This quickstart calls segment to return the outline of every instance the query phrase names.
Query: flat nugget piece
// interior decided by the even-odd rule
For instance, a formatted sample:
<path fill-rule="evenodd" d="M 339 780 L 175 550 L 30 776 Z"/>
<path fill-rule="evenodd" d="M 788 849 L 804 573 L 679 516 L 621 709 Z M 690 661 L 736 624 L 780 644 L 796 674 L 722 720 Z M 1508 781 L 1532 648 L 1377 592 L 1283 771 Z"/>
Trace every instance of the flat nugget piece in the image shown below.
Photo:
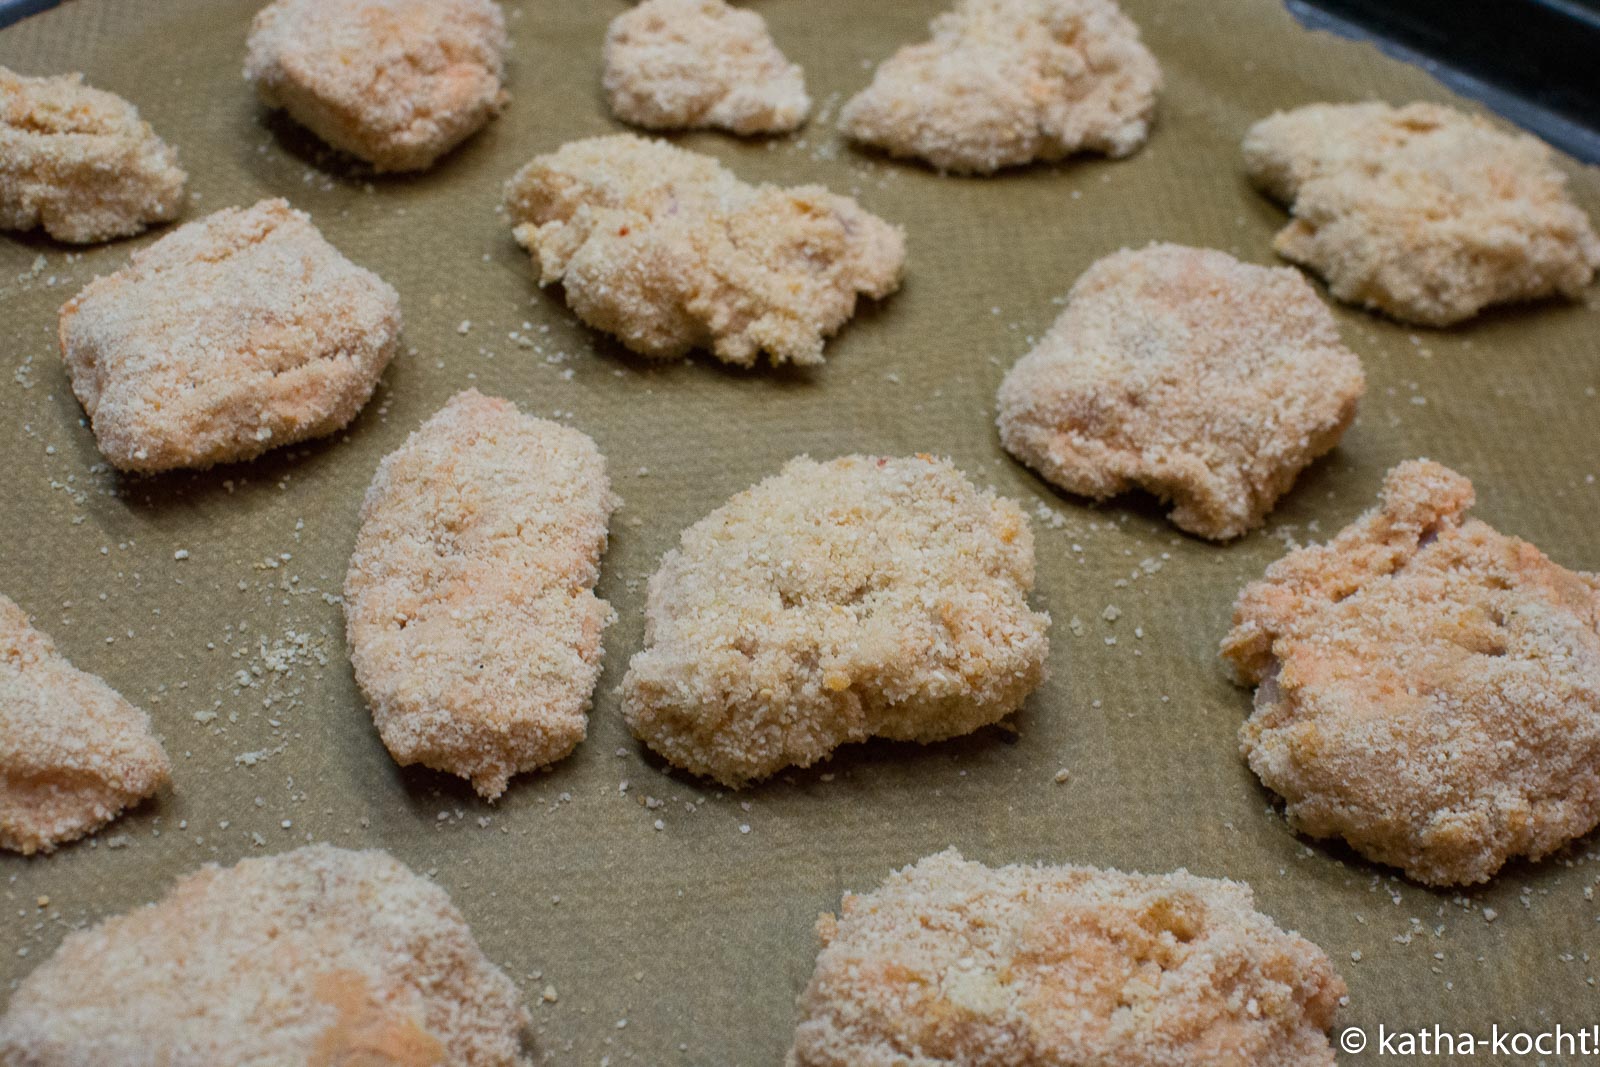
<path fill-rule="evenodd" d="M 502 86 L 507 38 L 503 10 L 492 0 L 275 0 L 257 13 L 249 35 L 245 75 L 267 107 L 280 108 L 328 144 L 369 162 L 378 172 L 423 170 L 481 128 L 505 106 L 509 98 Z"/>
<path fill-rule="evenodd" d="M 58 652 L 50 638 L 29 625 L 27 615 L 13 602 L 0 594 L 0 846 L 27 854 L 52 851 L 57 845 L 86 835 L 153 794 L 169 781 L 170 765 L 160 742 L 151 734 L 149 717 L 96 676 L 75 668 Z"/>
<path fill-rule="evenodd" d="M 624 717 L 636 736 L 673 764 L 735 788 L 789 766 L 808 767 L 843 744 L 875 737 L 930 743 L 970 732 L 1011 715 L 1045 678 L 1049 616 L 1028 609 L 1034 577 L 1033 542 L 1027 519 L 1014 503 L 978 489 L 948 461 L 921 455 L 902 459 L 849 456 L 823 464 L 797 457 L 779 473 L 738 495 L 687 530 L 648 584 L 645 649 L 634 656 L 623 684 Z"/>
<path fill-rule="evenodd" d="M 1438 105 L 1418 103 L 1399 108 L 1380 103 L 1317 104 L 1275 114 L 1253 125 L 1243 143 L 1246 170 L 1258 189 L 1290 207 L 1292 219 L 1273 242 L 1279 254 L 1322 275 L 1336 298 L 1410 322 L 1443 327 L 1469 318 L 1488 305 L 1537 299 L 1559 294 L 1575 298 L 1600 268 L 1600 243 L 1583 211 L 1572 202 L 1549 147 L 1531 136 L 1501 132 L 1484 119 Z"/>
<path fill-rule="evenodd" d="M 610 490 L 603 457 L 591 439 L 574 429 L 519 413 L 513 403 L 470 390 L 457 395 L 381 463 L 361 509 L 361 523 L 344 588 L 349 643 L 356 675 L 385 745 L 401 765 L 417 763 L 468 778 L 481 796 L 499 797 L 512 774 L 544 767 L 567 756 L 586 735 L 586 714 L 599 671 L 602 630 L 614 617 L 608 604 L 594 595 L 610 512 L 620 503 Z"/>
<path fill-rule="evenodd" d="M 27 231 L 42 226 L 53 239 L 73 243 L 90 243 L 137 234 L 153 223 L 175 219 L 182 206 L 187 174 L 179 167 L 177 156 L 125 98 L 84 85 L 81 74 L 27 78 L 0 66 L 0 229 Z"/>
<path fill-rule="evenodd" d="M 245 209 L 229 208 L 182 227 L 134 255 L 126 268 L 96 279 L 61 309 L 60 344 L 74 391 L 89 416 L 100 451 L 116 466 L 129 471 L 158 471 L 249 459 L 270 449 L 332 433 L 350 422 L 366 402 L 396 349 L 401 320 L 397 293 L 375 274 L 350 262 L 322 237 L 307 215 L 274 198 Z"/>
<path fill-rule="evenodd" d="M 870 86 L 847 102 L 840 117 L 847 136 L 895 155 L 920 158 L 941 171 L 987 174 L 1005 167 L 1092 151 L 1121 159 L 1138 149 L 1147 139 L 1162 76 L 1156 60 L 1141 41 L 1137 27 L 1112 0 L 959 0 L 954 9 L 932 21 L 930 41 L 902 48 L 879 67 Z"/>
<path fill-rule="evenodd" d="M 562 283 L 568 304 L 586 324 L 617 336 L 629 349 L 653 358 L 677 358 L 698 347 L 708 348 L 722 361 L 749 366 L 764 349 L 774 363 L 821 364 L 823 341 L 851 317 L 860 294 L 879 300 L 898 288 L 905 260 L 904 233 L 845 198 L 816 185 L 791 188 L 745 184 L 710 157 L 631 134 L 576 141 L 528 163 L 506 186 L 506 205 L 517 241 L 530 251 L 541 272 L 540 285 Z"/>
<path fill-rule="evenodd" d="M 875 892 L 844 895 L 842 916 L 824 915 L 817 925 L 823 944 L 811 982 L 800 998 L 801 1017 L 787 1067 L 1079 1067 L 1090 1064 L 1124 1067 L 1330 1067 L 1336 1062 L 1326 1034 L 1346 987 L 1321 949 L 1255 910 L 1249 885 L 1177 873 L 1151 877 L 1075 866 L 988 866 L 964 860 L 953 848 L 895 873 Z"/>
<path fill-rule="evenodd" d="M 1485 882 L 1511 857 L 1541 858 L 1600 824 L 1600 576 L 1563 570 L 1532 546 L 1464 516 L 1475 497 L 1467 479 L 1435 463 L 1414 460 L 1397 466 L 1386 478 L 1380 504 L 1327 544 L 1294 550 L 1241 593 L 1222 652 L 1243 684 L 1257 686 L 1254 713 L 1240 731 L 1243 753 L 1265 785 L 1285 799 L 1291 826 L 1314 837 L 1341 837 L 1359 852 L 1429 885 Z"/>
<path fill-rule="evenodd" d="M 1170 520 L 1188 532 L 1219 541 L 1235 537 L 1258 525 L 1307 464 L 1334 447 L 1353 418 L 1365 382 L 1359 359 L 1341 343 L 1333 318 L 1298 271 L 1250 266 L 1218 251 L 1159 244 L 1137 251 L 1122 251 L 1097 261 L 1072 287 L 1067 306 L 1045 337 L 1008 373 L 999 390 L 999 430 L 1005 448 L 1056 485 L 1101 500 L 1139 486 L 1175 504 Z"/>
<path fill-rule="evenodd" d="M 223 868 L 209 864 L 178 881 L 162 900 L 68 935 L 57 952 L 22 982 L 0 1022 L 0 1063 L 45 1067 L 217 1067 L 221 1065 L 305 1065 L 309 1067 L 527 1067 L 519 1036 L 530 1020 L 512 981 L 483 954 L 446 892 L 379 850 L 354 851 L 316 845 Z"/>
<path fill-rule="evenodd" d="M 723 0 L 647 0 L 613 19 L 605 42 L 603 83 L 612 110 L 621 120 L 650 129 L 723 128 L 743 135 L 793 131 L 803 123 L 811 107 L 800 66 L 788 61 L 771 37 L 764 19 L 757 12 L 735 8 Z"/>

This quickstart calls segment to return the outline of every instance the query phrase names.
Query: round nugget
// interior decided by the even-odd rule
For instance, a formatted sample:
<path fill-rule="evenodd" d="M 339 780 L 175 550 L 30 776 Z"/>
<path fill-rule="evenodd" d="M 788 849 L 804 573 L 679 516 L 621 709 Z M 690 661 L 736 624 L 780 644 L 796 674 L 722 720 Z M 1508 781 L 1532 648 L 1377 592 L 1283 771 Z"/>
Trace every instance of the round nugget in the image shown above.
<path fill-rule="evenodd" d="M 1317 104 L 1275 114 L 1251 127 L 1243 145 L 1246 169 L 1258 189 L 1289 206 L 1292 218 L 1273 243 L 1280 255 L 1320 273 L 1337 299 L 1381 311 L 1404 321 L 1441 327 L 1467 319 L 1491 304 L 1532 300 L 1559 294 L 1575 298 L 1600 268 L 1600 243 L 1583 211 L 1572 202 L 1548 146 L 1528 135 L 1503 133 L 1484 119 L 1438 105 L 1419 103 L 1396 109 L 1380 102 L 1344 105 Z"/>
<path fill-rule="evenodd" d="M 823 944 L 814 975 L 799 1001 L 802 1013 L 787 1067 L 1070 1067 L 1105 1064 L 1121 1067 L 1329 1067 L 1336 1062 L 1325 1033 L 1347 989 L 1320 948 L 1256 911 L 1247 884 L 1177 874 L 1148 876 L 1072 866 L 1007 866 L 995 870 L 964 859 L 953 848 L 895 873 L 873 893 L 844 896 L 841 916 L 823 915 L 817 926 Z"/>
<path fill-rule="evenodd" d="M 949 461 L 921 455 L 902 459 L 849 456 L 823 464 L 801 457 L 689 528 L 648 584 L 645 649 L 634 656 L 623 684 L 624 716 L 635 735 L 676 766 L 736 788 L 785 767 L 813 765 L 842 744 L 874 737 L 929 742 L 971 732 L 1010 715 L 1045 678 L 1049 617 L 1027 607 L 1034 579 L 1033 541 L 1026 518 L 1014 503 L 977 490 Z"/>
<path fill-rule="evenodd" d="M 443 889 L 416 875 L 383 851 L 350 851 L 318 845 L 225 868 L 209 865 L 179 880 L 161 901 L 68 935 L 57 952 L 22 982 L 0 1022 L 0 1062 L 38 1067 L 216 1067 L 223 1064 L 388 1065 L 395 1067 L 526 1067 L 519 1036 L 530 1020 L 511 980 L 485 957 Z"/>
<path fill-rule="evenodd" d="M 267 107 L 281 108 L 327 143 L 369 162 L 378 172 L 423 170 L 482 127 L 504 107 L 509 98 L 502 86 L 507 38 L 503 10 L 492 0 L 275 0 L 256 14 L 249 36 L 245 75 Z"/>
<path fill-rule="evenodd" d="M 609 604 L 593 595 L 611 511 L 620 503 L 610 490 L 603 458 L 592 440 L 572 428 L 521 414 L 511 402 L 468 391 L 457 395 L 381 463 L 363 504 L 360 527 L 343 591 L 353 666 L 385 745 L 401 765 L 418 763 L 468 778 L 479 793 L 491 800 L 502 793 L 511 775 L 548 765 L 567 756 L 586 734 L 586 714 L 599 671 L 602 630 L 613 618 Z"/>
<path fill-rule="evenodd" d="M 153 223 L 176 219 L 182 205 L 187 175 L 178 165 L 176 152 L 159 137 L 131 103 L 116 95 L 84 85 L 80 74 L 27 78 L 0 66 L 0 229 L 27 231 L 42 226 L 53 239 L 74 243 L 89 243 L 137 234 Z"/>
<path fill-rule="evenodd" d="M 1222 651 L 1243 684 L 1256 685 L 1255 711 L 1240 732 L 1243 753 L 1264 784 L 1285 799 L 1290 824 L 1313 837 L 1340 837 L 1363 854 L 1435 886 L 1487 881 L 1511 856 L 1541 858 L 1600 824 L 1600 575 L 1566 571 L 1528 544 L 1463 515 L 1475 499 L 1467 479 L 1435 463 L 1415 460 L 1396 467 L 1386 479 L 1380 503 L 1327 544 L 1292 551 L 1240 594 Z"/>
<path fill-rule="evenodd" d="M 818 187 L 748 186 L 708 156 L 629 134 L 576 141 L 528 163 L 506 186 L 506 205 L 517 241 L 530 251 L 541 272 L 540 285 L 561 283 L 568 303 L 583 321 L 618 338 L 633 351 L 655 358 L 676 358 L 697 347 L 709 348 L 722 361 L 749 366 L 764 349 L 775 363 L 821 364 L 824 339 L 850 319 L 860 294 L 879 300 L 898 288 L 905 259 L 904 234 L 849 199 Z"/>
<path fill-rule="evenodd" d="M 169 761 L 160 743 L 151 733 L 149 717 L 97 677 L 72 666 L 57 650 L 49 637 L 29 625 L 27 615 L 9 599 L 0 594 L 0 847 L 31 855 L 88 834 L 159 790 L 169 779 Z"/>
<path fill-rule="evenodd" d="M 1218 251 L 1159 244 L 1137 251 L 1121 251 L 1098 261 L 1073 285 L 1066 308 L 1043 339 L 1008 373 L 999 390 L 999 430 L 1004 447 L 1055 485 L 1100 500 L 1138 486 L 1174 503 L 1172 522 L 1201 537 L 1225 541 L 1258 526 L 1306 465 L 1334 447 L 1352 420 L 1365 383 L 1359 359 L 1342 344 L 1332 316 L 1297 270 L 1251 266 Z"/>
<path fill-rule="evenodd" d="M 186 225 L 134 254 L 127 268 L 94 280 L 61 309 L 59 339 L 74 392 L 88 414 L 100 451 L 123 470 L 157 471 L 248 459 L 277 447 L 332 433 L 349 423 L 364 405 L 396 349 L 401 320 L 397 293 L 377 275 L 350 262 L 322 237 L 308 216 L 276 198 L 245 209 L 229 208 Z"/>
<path fill-rule="evenodd" d="M 648 0 L 617 16 L 609 26 L 604 53 L 604 85 L 612 110 L 621 120 L 650 129 L 724 128 L 740 134 L 780 133 L 799 128 L 811 107 L 800 67 L 788 61 L 771 37 L 764 19 L 756 12 L 734 8 L 723 0 Z"/>
<path fill-rule="evenodd" d="M 847 136 L 898 156 L 918 157 L 942 171 L 985 174 L 1038 160 L 1058 160 L 1085 150 L 1120 158 L 1131 154 L 1146 141 L 1161 83 L 1160 67 L 1141 41 L 1137 27 L 1112 0 L 959 0 L 954 9 L 931 22 L 931 41 L 902 48 L 879 67 L 870 86 L 847 102 L 840 117 Z"/>

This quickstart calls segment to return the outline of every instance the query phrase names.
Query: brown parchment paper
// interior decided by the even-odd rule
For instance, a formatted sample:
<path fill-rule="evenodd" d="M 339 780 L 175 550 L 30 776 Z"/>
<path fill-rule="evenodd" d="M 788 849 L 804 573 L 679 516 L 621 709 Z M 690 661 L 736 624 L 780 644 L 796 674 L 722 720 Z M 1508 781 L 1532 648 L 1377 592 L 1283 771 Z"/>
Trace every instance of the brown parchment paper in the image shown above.
<path fill-rule="evenodd" d="M 0 998 L 77 927 L 158 897 L 181 872 L 317 841 L 385 848 L 448 888 L 487 951 L 517 979 L 534 1013 L 530 1049 L 552 1063 L 778 1064 L 814 959 L 814 917 L 899 866 L 951 845 L 988 863 L 1047 860 L 1232 877 L 1253 885 L 1260 908 L 1324 946 L 1352 988 L 1339 1026 L 1569 1027 L 1600 1022 L 1596 838 L 1464 894 L 1425 891 L 1335 845 L 1296 838 L 1237 754 L 1236 731 L 1251 698 L 1226 682 L 1215 653 L 1235 592 L 1296 540 L 1326 538 L 1373 501 L 1384 470 L 1425 454 L 1473 477 L 1483 518 L 1576 568 L 1600 569 L 1596 300 L 1497 312 L 1447 333 L 1405 328 L 1341 306 L 1335 312 L 1370 379 L 1360 418 L 1338 451 L 1304 475 L 1262 532 L 1223 548 L 1178 535 L 1143 497 L 1096 507 L 1056 493 L 1001 452 L 992 425 L 998 380 L 1060 310 L 1055 301 L 1097 256 L 1157 239 L 1212 246 L 1264 264 L 1283 215 L 1241 177 L 1236 146 L 1250 121 L 1274 109 L 1324 99 L 1449 100 L 1439 84 L 1371 49 L 1300 29 L 1274 0 L 1124 0 L 1164 67 L 1167 83 L 1151 144 L 1126 162 L 1087 159 L 980 179 L 947 178 L 848 149 L 833 129 L 838 105 L 897 44 L 920 38 L 944 0 L 761 0 L 778 42 L 805 70 L 820 113 L 796 138 L 747 142 L 709 133 L 681 138 L 750 179 L 824 183 L 907 227 L 910 255 L 905 289 L 849 324 L 815 372 L 729 371 L 707 358 L 651 367 L 578 324 L 557 297 L 542 293 L 497 211 L 502 181 L 533 154 L 616 128 L 598 89 L 600 41 L 619 1 L 511 0 L 513 104 L 479 136 L 422 176 L 368 180 L 259 107 L 239 73 L 254 0 L 76 0 L 0 33 L 0 62 L 29 74 L 83 70 L 93 84 L 127 95 L 182 154 L 194 194 L 186 218 L 280 194 L 310 212 L 333 244 L 398 287 L 407 344 L 361 418 L 336 437 L 207 473 L 124 479 L 102 465 L 54 344 L 58 306 L 155 235 L 79 251 L 33 236 L 0 238 L 0 586 L 71 656 L 149 711 L 175 762 L 173 789 L 89 840 L 42 859 L 0 854 Z M 795 455 L 853 453 L 941 452 L 1036 515 L 1039 606 L 1053 613 L 1051 680 L 1006 729 L 932 747 L 873 743 L 734 796 L 667 772 L 630 740 L 613 691 L 641 640 L 644 581 L 684 527 Z M 453 777 L 395 767 L 374 732 L 346 660 L 338 595 L 364 490 L 379 459 L 456 391 L 471 385 L 573 423 L 600 442 L 622 497 L 599 590 L 617 608 L 586 743 L 552 772 L 522 777 L 491 807 Z M 1577 199 L 1600 216 L 1600 173 L 1570 164 Z"/>

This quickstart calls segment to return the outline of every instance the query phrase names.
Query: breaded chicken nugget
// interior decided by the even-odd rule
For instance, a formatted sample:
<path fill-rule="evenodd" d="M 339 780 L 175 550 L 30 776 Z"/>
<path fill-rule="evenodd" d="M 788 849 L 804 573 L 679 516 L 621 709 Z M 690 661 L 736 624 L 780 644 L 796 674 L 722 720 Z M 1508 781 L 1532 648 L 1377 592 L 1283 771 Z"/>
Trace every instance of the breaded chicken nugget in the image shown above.
<path fill-rule="evenodd" d="M 1255 712 L 1241 730 L 1242 751 L 1265 785 L 1285 799 L 1291 825 L 1314 837 L 1341 837 L 1363 854 L 1431 885 L 1484 882 L 1512 856 L 1540 858 L 1600 824 L 1600 576 L 1564 570 L 1527 543 L 1463 516 L 1475 498 L 1467 479 L 1435 463 L 1414 460 L 1397 466 L 1386 478 L 1381 503 L 1326 544 L 1293 551 L 1240 594 L 1222 651 L 1243 684 L 1256 685 Z"/>
<path fill-rule="evenodd" d="M 903 48 L 879 67 L 870 86 L 848 101 L 841 114 L 842 129 L 849 137 L 897 156 L 919 157 L 941 171 L 987 174 L 1001 168 L 1091 151 L 1121 159 L 1146 141 L 1162 79 L 1159 65 L 1140 39 L 1137 27 L 1112 0 L 959 0 L 954 9 L 931 22 L 932 40 Z"/>
<path fill-rule="evenodd" d="M 757 12 L 734 8 L 723 0 L 648 0 L 616 17 L 609 27 L 604 53 L 604 85 L 612 110 L 621 120 L 650 129 L 723 128 L 743 135 L 792 131 L 803 123 L 811 107 L 801 68 L 787 60 L 771 37 L 764 19 Z"/>
<path fill-rule="evenodd" d="M 824 945 L 800 1005 L 802 1013 L 787 1067 L 1195 1067 L 1329 1067 L 1336 1062 L 1325 1033 L 1347 988 L 1318 947 L 1255 910 L 1249 885 L 1179 873 L 1153 877 L 1072 866 L 1006 866 L 995 870 L 964 859 L 953 848 L 895 873 L 873 893 L 844 896 L 841 916 L 823 915 L 817 928 Z"/>
<path fill-rule="evenodd" d="M 710 157 L 630 134 L 580 140 L 528 163 L 506 186 L 506 205 L 517 241 L 529 250 L 540 270 L 540 285 L 562 283 L 568 304 L 586 324 L 617 336 L 631 350 L 653 358 L 676 358 L 697 347 L 709 348 L 722 361 L 749 366 L 764 349 L 775 363 L 820 364 L 824 341 L 852 315 L 859 294 L 880 300 L 898 288 L 905 259 L 903 232 L 819 185 L 788 188 L 746 185 Z"/>
<path fill-rule="evenodd" d="M 1306 465 L 1335 446 L 1354 416 L 1365 382 L 1358 358 L 1341 343 L 1333 318 L 1298 271 L 1250 266 L 1218 251 L 1159 244 L 1137 251 L 1121 251 L 1098 261 L 1073 285 L 1066 308 L 1040 343 L 1009 372 L 999 390 L 999 430 L 1005 448 L 1059 487 L 1100 500 L 1139 486 L 1175 504 L 1170 520 L 1195 535 L 1224 541 L 1257 526 Z"/>
<path fill-rule="evenodd" d="M 132 104 L 117 95 L 84 85 L 80 74 L 49 77 L 25 77 L 0 66 L 0 229 L 27 230 L 42 226 L 53 239 L 74 243 L 89 243 L 138 234 L 150 224 L 175 219 L 181 209 L 187 174 L 178 166 L 177 153 L 160 138 Z"/>
<path fill-rule="evenodd" d="M 930 743 L 970 732 L 1010 715 L 1045 678 L 1049 617 L 1027 607 L 1035 572 L 1029 523 L 1014 503 L 977 490 L 950 462 L 928 456 L 896 459 L 849 456 L 825 464 L 798 457 L 775 476 L 736 496 L 687 530 L 648 584 L 645 649 L 633 657 L 623 684 L 624 717 L 636 736 L 673 764 L 735 788 L 789 766 L 807 766 L 827 757 L 838 745 L 879 737 Z"/>
<path fill-rule="evenodd" d="M 586 714 L 600 667 L 602 630 L 613 618 L 609 604 L 593 595 L 611 511 L 620 503 L 610 490 L 603 458 L 591 438 L 566 426 L 521 414 L 511 402 L 468 391 L 457 395 L 381 463 L 362 507 L 361 523 L 344 588 L 348 635 L 355 672 L 386 747 L 402 766 L 416 763 L 469 778 L 479 794 L 491 799 L 501 795 L 510 776 L 564 759 L 586 735 Z"/>
<path fill-rule="evenodd" d="M 169 781 L 169 761 L 161 745 L 151 733 L 149 717 L 97 677 L 74 667 L 58 652 L 49 637 L 29 625 L 27 615 L 12 601 L 0 594 L 0 846 L 31 855 L 88 834 L 154 793 Z"/>
<path fill-rule="evenodd" d="M 1318 104 L 1276 114 L 1253 125 L 1243 143 L 1246 170 L 1258 189 L 1290 207 L 1292 218 L 1273 243 L 1280 255 L 1320 273 L 1337 299 L 1378 310 L 1405 321 L 1441 327 L 1467 319 L 1489 305 L 1580 293 L 1600 266 L 1600 244 L 1586 215 L 1567 197 L 1565 175 L 1558 169 L 1547 146 L 1531 136 L 1501 132 L 1484 119 L 1425 102 L 1396 109 L 1380 102 L 1344 105 Z"/>
<path fill-rule="evenodd" d="M 312 1067 L 526 1067 L 519 1036 L 530 1020 L 512 981 L 484 956 L 445 890 L 416 875 L 383 851 L 349 851 L 318 844 L 224 869 L 211 864 L 179 880 L 161 901 L 68 935 L 55 955 L 24 980 L 0 1021 L 0 1063 L 44 1067 L 220 1067 L 224 1065 L 304 1065 Z"/>
<path fill-rule="evenodd" d="M 502 87 L 507 39 L 503 10 L 492 0 L 275 0 L 256 14 L 249 37 L 245 75 L 267 107 L 281 108 L 328 144 L 369 162 L 378 172 L 423 170 L 486 124 L 510 99 Z"/>
<path fill-rule="evenodd" d="M 135 254 L 126 268 L 95 280 L 62 308 L 59 326 L 60 344 L 74 391 L 88 414 L 100 449 L 115 466 L 130 471 L 156 471 L 249 459 L 270 449 L 335 432 L 356 417 L 395 352 L 401 321 L 397 293 L 377 275 L 350 262 L 323 238 L 308 216 L 277 199 L 221 211 L 184 226 Z"/>

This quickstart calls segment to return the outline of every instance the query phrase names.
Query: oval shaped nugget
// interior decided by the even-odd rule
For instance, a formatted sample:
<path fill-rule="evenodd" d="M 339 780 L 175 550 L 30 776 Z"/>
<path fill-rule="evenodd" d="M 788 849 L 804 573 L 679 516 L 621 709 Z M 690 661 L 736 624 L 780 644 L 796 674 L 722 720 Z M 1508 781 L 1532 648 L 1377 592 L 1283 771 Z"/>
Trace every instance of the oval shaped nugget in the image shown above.
<path fill-rule="evenodd" d="M 320 844 L 226 868 L 208 865 L 178 881 L 161 901 L 68 935 L 57 952 L 23 981 L 0 1020 L 0 1062 L 38 1067 L 217 1067 L 224 1064 L 291 1064 L 309 1067 L 526 1067 L 519 1036 L 530 1020 L 512 981 L 484 956 L 446 892 L 381 851 L 351 851 Z"/>
<path fill-rule="evenodd" d="M 824 947 L 800 1003 L 802 1013 L 787 1067 L 1075 1067 L 1092 1064 L 1125 1067 L 1329 1067 L 1336 1062 L 1326 1034 L 1346 987 L 1321 949 L 1257 911 L 1248 885 L 1178 873 L 1150 876 L 1071 866 L 983 866 L 950 849 L 893 874 L 875 892 L 844 896 L 841 916 L 824 915 L 817 925 Z"/>
<path fill-rule="evenodd" d="M 928 742 L 965 734 L 1012 714 L 1045 677 L 1049 617 L 1027 607 L 1034 578 L 1033 542 L 1027 519 L 1014 503 L 978 490 L 948 461 L 926 456 L 898 459 L 849 456 L 823 464 L 801 457 L 689 528 L 649 582 L 645 649 L 633 657 L 623 685 L 624 715 L 635 735 L 675 765 L 736 788 L 787 766 L 810 766 L 844 743 L 877 737 Z"/>
<path fill-rule="evenodd" d="M 613 616 L 609 604 L 593 595 L 611 512 L 619 503 L 609 486 L 603 458 L 591 439 L 572 428 L 521 414 L 511 402 L 468 391 L 457 395 L 381 463 L 362 506 L 361 523 L 345 584 L 347 630 L 354 669 L 384 743 L 400 765 L 418 763 L 465 777 L 488 799 L 501 795 L 511 775 L 548 765 L 566 756 L 586 735 L 586 713 L 599 670 L 602 631 Z"/>

